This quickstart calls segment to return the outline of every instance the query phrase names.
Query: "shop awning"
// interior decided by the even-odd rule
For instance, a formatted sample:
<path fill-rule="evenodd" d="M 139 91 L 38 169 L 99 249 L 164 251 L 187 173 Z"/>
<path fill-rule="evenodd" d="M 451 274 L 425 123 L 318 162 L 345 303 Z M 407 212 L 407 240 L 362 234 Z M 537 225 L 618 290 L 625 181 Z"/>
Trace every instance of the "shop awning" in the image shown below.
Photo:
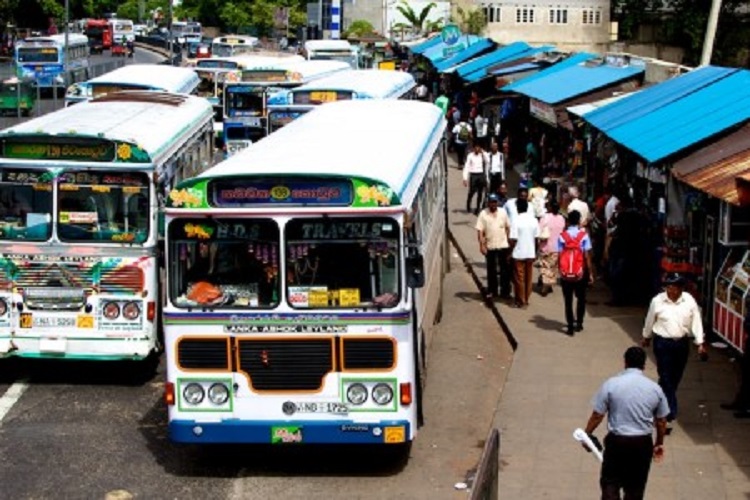
<path fill-rule="evenodd" d="M 631 94 L 629 98 L 609 106 L 603 107 L 586 115 L 586 121 L 605 133 L 619 126 L 648 114 L 659 108 L 686 97 L 736 72 L 736 69 L 707 66 L 695 70 L 644 89 L 636 94 Z"/>
<path fill-rule="evenodd" d="M 582 104 L 574 105 L 567 107 L 568 112 L 578 116 L 583 117 L 599 109 L 629 96 L 639 91 L 628 93 L 624 93 L 603 99 L 591 102 L 587 102 Z"/>
<path fill-rule="evenodd" d="M 605 87 L 611 86 L 624 81 L 634 79 L 645 72 L 645 64 L 630 64 L 621 66 L 604 63 L 600 64 L 593 64 L 589 61 L 564 68 L 546 76 L 527 81 L 527 79 L 517 82 L 514 86 L 513 91 L 548 104 L 557 104 Z"/>
<path fill-rule="evenodd" d="M 413 53 L 418 54 L 422 54 L 427 50 L 439 43 L 441 43 L 442 40 L 440 35 L 434 35 L 426 40 L 419 43 L 413 46 L 408 49 Z"/>
<path fill-rule="evenodd" d="M 750 120 L 750 71 L 740 69 L 728 71 L 723 78 L 719 78 L 677 99 L 666 97 L 667 103 L 646 113 L 633 113 L 637 118 L 622 123 L 618 120 L 611 120 L 618 126 L 601 129 L 605 134 L 650 162 L 660 161 L 688 147 Z M 643 95 L 669 82 L 645 89 L 634 96 L 610 105 L 615 106 L 629 104 L 640 101 Z M 608 110 L 608 106 L 592 114 Z M 583 119 L 590 121 L 589 114 Z M 678 78 L 686 77 L 689 73 Z"/>
<path fill-rule="evenodd" d="M 433 63 L 433 65 L 437 62 L 451 57 L 451 54 L 456 54 L 455 47 L 459 47 L 459 51 L 466 47 L 470 46 L 476 43 L 478 40 L 483 39 L 475 35 L 462 35 L 458 43 L 453 46 L 449 46 L 438 37 L 438 42 L 430 47 L 421 54 Z"/>
<path fill-rule="evenodd" d="M 461 63 L 470 59 L 495 46 L 495 42 L 486 38 L 480 38 L 463 49 L 456 53 L 446 58 L 439 61 L 433 61 L 433 64 L 436 70 L 440 72 L 450 67 Z"/>
<path fill-rule="evenodd" d="M 731 133 L 725 135 L 719 139 L 711 142 L 705 146 L 686 156 L 673 163 L 671 169 L 671 173 L 677 178 L 681 179 L 701 169 L 708 168 L 717 163 L 725 159 L 744 151 L 750 150 L 750 124 L 746 124 Z"/>
<path fill-rule="evenodd" d="M 750 175 L 750 150 L 746 150 L 702 168 L 683 175 L 672 170 L 672 174 L 678 179 L 705 193 L 731 204 L 740 205 L 736 178 Z"/>
<path fill-rule="evenodd" d="M 522 51 L 516 51 L 508 55 L 502 59 L 496 60 L 491 64 L 462 76 L 465 81 L 469 83 L 474 83 L 486 78 L 496 76 L 488 71 L 491 67 L 512 61 L 528 61 L 528 59 L 536 54 L 554 49 L 552 46 L 545 46 L 536 48 L 530 47 Z"/>
<path fill-rule="evenodd" d="M 523 79 L 512 83 L 501 88 L 502 91 L 507 92 L 514 92 L 522 85 L 527 84 L 540 79 L 543 79 L 558 72 L 592 59 L 598 57 L 594 54 L 582 52 L 583 53 L 577 53 L 538 72 Z"/>
<path fill-rule="evenodd" d="M 451 73 L 455 72 L 462 77 L 479 70 L 495 65 L 513 55 L 527 50 L 531 48 L 526 42 L 514 42 L 509 45 L 502 47 L 481 56 L 451 67 L 444 70 L 443 73 Z"/>
<path fill-rule="evenodd" d="M 540 68 L 540 63 L 528 62 L 527 62 L 492 70 L 490 74 L 493 76 L 502 76 L 521 72 L 534 70 Z"/>

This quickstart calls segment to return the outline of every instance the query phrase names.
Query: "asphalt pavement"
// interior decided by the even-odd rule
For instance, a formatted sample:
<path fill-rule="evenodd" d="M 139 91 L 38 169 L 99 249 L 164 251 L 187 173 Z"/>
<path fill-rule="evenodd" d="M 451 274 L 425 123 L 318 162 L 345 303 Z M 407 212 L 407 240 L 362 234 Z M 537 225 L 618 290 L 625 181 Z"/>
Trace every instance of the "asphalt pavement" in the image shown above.
<path fill-rule="evenodd" d="M 572 433 L 578 427 L 584 427 L 591 412 L 590 399 L 604 380 L 622 369 L 624 350 L 639 342 L 646 309 L 635 307 L 607 307 L 610 295 L 606 285 L 597 281 L 590 290 L 584 330 L 571 337 L 566 336 L 562 294 L 559 288 L 546 297 L 533 293 L 528 309 L 515 309 L 500 301 L 485 306 L 482 315 L 468 314 L 450 321 L 454 323 L 478 321 L 487 324 L 493 318 L 497 341 L 510 345 L 494 313 L 507 328 L 507 334 L 518 343 L 510 369 L 502 373 L 502 388 L 492 424 L 501 431 L 499 493 L 501 499 L 599 499 L 599 461 L 573 440 Z M 665 443 L 666 455 L 663 462 L 652 466 L 645 497 L 662 500 L 723 499 L 750 499 L 750 420 L 739 420 L 718 405 L 733 398 L 737 382 L 735 362 L 729 350 L 709 347 L 709 361 L 701 362 L 694 347 L 678 395 L 681 413 Z M 464 211 L 466 191 L 461 182 L 461 173 L 452 162 L 449 172 L 450 231 L 470 271 L 481 284 L 487 283 L 484 259 L 479 251 L 474 226 L 477 217 Z M 657 380 L 653 354 L 650 349 L 645 374 Z M 517 186 L 517 175 L 513 171 L 508 176 L 511 193 Z M 595 433 L 601 440 L 606 433 L 604 422 Z M 506 359 L 485 361 L 506 365 Z M 477 288 L 473 299 L 482 302 Z"/>

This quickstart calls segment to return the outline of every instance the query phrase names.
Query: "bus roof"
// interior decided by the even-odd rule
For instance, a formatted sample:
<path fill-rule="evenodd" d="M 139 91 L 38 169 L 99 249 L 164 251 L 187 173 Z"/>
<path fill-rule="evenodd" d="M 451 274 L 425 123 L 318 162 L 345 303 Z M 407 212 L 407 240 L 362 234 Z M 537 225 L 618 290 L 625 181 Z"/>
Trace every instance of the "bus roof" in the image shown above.
<path fill-rule="evenodd" d="M 188 93 L 200 83 L 200 77 L 190 68 L 165 65 L 137 64 L 129 64 L 87 81 L 86 85 L 90 87 L 97 85 L 125 85 L 153 90 L 162 90 L 167 92 Z"/>
<path fill-rule="evenodd" d="M 311 51 L 320 50 L 326 51 L 335 50 L 344 50 L 351 51 L 353 46 L 349 42 L 345 40 L 307 40 L 304 45 L 305 50 Z"/>
<path fill-rule="evenodd" d="M 322 60 L 308 60 L 293 58 L 275 58 L 275 60 L 267 63 L 244 67 L 243 71 L 242 82 L 250 84 L 255 83 L 291 83 L 300 84 L 343 71 L 351 69 L 350 65 L 344 61 Z M 285 73 L 283 82 L 264 72 Z M 260 73 L 255 80 L 254 72 Z"/>
<path fill-rule="evenodd" d="M 85 137 L 125 142 L 136 145 L 148 154 L 151 161 L 169 152 L 163 149 L 176 136 L 184 133 L 192 127 L 198 130 L 202 124 L 211 122 L 214 110 L 207 100 L 199 97 L 147 91 L 130 91 L 110 94 L 104 97 L 53 112 L 0 131 L 0 141 L 11 138 L 34 137 Z"/>
<path fill-rule="evenodd" d="M 402 200 L 419 165 L 428 165 L 432 157 L 425 157 L 425 150 L 436 149 L 446 125 L 442 111 L 434 104 L 404 100 L 367 100 L 363 101 L 342 101 L 320 106 L 281 129 L 185 183 L 192 184 L 202 179 L 229 176 L 242 176 L 255 175 L 271 177 L 275 175 L 318 176 L 336 175 L 374 180 L 388 185 Z"/>
<path fill-rule="evenodd" d="M 197 69 L 215 69 L 216 61 L 235 63 L 237 64 L 237 69 L 253 69 L 264 65 L 281 64 L 289 65 L 290 64 L 304 61 L 304 58 L 298 55 L 279 56 L 275 56 L 255 54 L 245 54 L 241 55 L 224 57 L 212 57 L 198 60 L 195 67 Z"/>
<path fill-rule="evenodd" d="M 297 92 L 316 91 L 347 91 L 355 93 L 357 99 L 372 99 L 398 97 L 417 85 L 412 75 L 406 72 L 374 69 L 366 70 L 350 70 L 338 72 L 326 77 L 318 79 L 289 91 L 289 96 L 293 99 L 292 95 Z"/>
<path fill-rule="evenodd" d="M 64 45 L 65 41 L 65 34 L 55 34 L 46 36 L 30 37 L 20 40 L 16 43 L 19 45 L 26 45 L 47 44 L 52 43 Z M 79 33 L 68 33 L 68 43 L 72 45 L 88 44 L 88 37 Z"/>
<path fill-rule="evenodd" d="M 257 37 L 244 35 L 224 35 L 216 37 L 212 40 L 212 43 L 220 43 L 234 45 L 240 45 L 244 44 L 251 45 L 255 45 L 259 43 L 259 39 Z"/>

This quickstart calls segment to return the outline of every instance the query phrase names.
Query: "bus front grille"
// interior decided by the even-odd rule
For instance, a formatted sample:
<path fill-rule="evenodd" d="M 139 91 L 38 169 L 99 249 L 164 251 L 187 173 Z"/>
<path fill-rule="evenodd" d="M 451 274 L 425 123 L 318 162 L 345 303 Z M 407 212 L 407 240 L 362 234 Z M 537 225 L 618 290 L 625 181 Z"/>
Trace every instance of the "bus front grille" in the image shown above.
<path fill-rule="evenodd" d="M 100 276 L 100 293 L 140 293 L 144 288 L 144 273 L 139 267 L 133 266 L 118 267 L 103 269 Z"/>
<path fill-rule="evenodd" d="M 254 391 L 316 391 L 322 386 L 325 375 L 333 370 L 333 338 L 313 339 L 268 340 L 264 339 L 238 339 L 239 351 L 239 371 L 247 373 Z"/>
<path fill-rule="evenodd" d="M 229 370 L 229 338 L 223 338 L 212 339 L 206 338 L 193 338 L 187 337 L 179 340 L 177 347 L 178 365 L 183 369 L 212 370 Z"/>
<path fill-rule="evenodd" d="M 390 338 L 343 338 L 343 370 L 389 370 L 393 368 L 395 364 L 395 346 L 394 341 Z"/>
<path fill-rule="evenodd" d="M 62 263 L 58 262 L 50 263 L 38 263 L 30 262 L 17 267 L 13 276 L 12 275 L 16 287 L 20 288 L 35 287 L 53 287 L 76 288 L 86 289 L 92 287 L 92 269 L 89 265 L 76 263 Z"/>

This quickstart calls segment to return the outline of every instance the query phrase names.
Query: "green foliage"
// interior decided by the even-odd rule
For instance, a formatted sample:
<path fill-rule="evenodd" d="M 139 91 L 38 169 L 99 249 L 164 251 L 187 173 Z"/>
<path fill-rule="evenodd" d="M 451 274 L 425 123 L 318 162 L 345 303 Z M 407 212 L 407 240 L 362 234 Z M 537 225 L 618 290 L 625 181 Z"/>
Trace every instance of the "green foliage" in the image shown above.
<path fill-rule="evenodd" d="M 452 20 L 457 23 L 463 33 L 479 35 L 483 32 L 487 24 L 487 22 L 483 10 L 477 8 L 467 9 L 466 10 L 457 5 L 456 10 L 459 18 Z"/>
<path fill-rule="evenodd" d="M 371 34 L 374 32 L 374 27 L 369 21 L 365 20 L 356 20 L 351 23 L 348 29 L 344 32 L 343 37 L 348 39 L 350 36 L 359 37 Z"/>
<path fill-rule="evenodd" d="M 246 5 L 239 5 L 233 2 L 226 2 L 219 12 L 219 17 L 223 23 L 229 30 L 231 32 L 236 33 L 242 26 L 246 26 L 250 24 L 251 18 Z"/>
<path fill-rule="evenodd" d="M 406 0 L 401 0 L 401 4 L 396 6 L 397 9 L 402 15 L 411 25 L 414 31 L 418 33 L 422 33 L 425 22 L 431 10 L 437 6 L 433 1 L 427 5 L 417 14 Z"/>

